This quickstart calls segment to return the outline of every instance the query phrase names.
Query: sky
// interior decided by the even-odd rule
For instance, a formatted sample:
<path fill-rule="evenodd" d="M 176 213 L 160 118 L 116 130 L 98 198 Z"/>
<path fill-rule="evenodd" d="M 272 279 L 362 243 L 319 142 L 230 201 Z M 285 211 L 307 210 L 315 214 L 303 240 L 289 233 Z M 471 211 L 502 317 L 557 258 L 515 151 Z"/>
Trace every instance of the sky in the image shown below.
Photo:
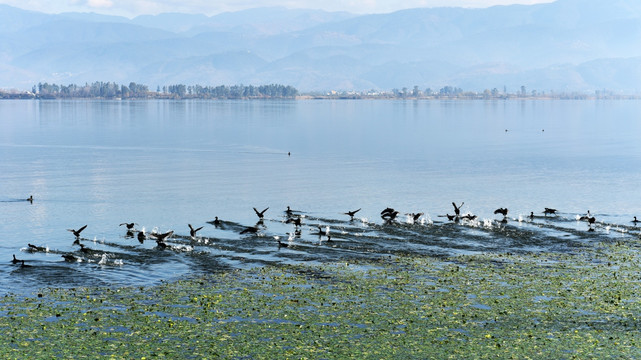
<path fill-rule="evenodd" d="M 345 11 L 359 14 L 372 13 L 387 13 L 408 8 L 449 6 L 464 7 L 487 7 L 497 5 L 545 3 L 554 0 L 401 0 L 285 0 L 133 0 L 0 0 L 0 4 L 5 4 L 24 9 L 48 13 L 73 12 L 89 12 L 130 17 L 146 14 L 155 14 L 167 12 L 195 13 L 209 15 L 258 7 L 281 6 L 289 8 L 297 8 L 320 9 L 328 11 Z"/>

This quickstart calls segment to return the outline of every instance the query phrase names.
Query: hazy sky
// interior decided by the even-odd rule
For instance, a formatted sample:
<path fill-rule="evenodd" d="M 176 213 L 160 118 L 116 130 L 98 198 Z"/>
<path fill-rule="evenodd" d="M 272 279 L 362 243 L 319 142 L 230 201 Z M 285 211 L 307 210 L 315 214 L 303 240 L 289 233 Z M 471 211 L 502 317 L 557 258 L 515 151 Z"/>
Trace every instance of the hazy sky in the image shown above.
<path fill-rule="evenodd" d="M 235 11 L 250 8 L 270 6 L 282 6 L 290 8 L 300 8 L 321 9 L 329 11 L 346 11 L 356 13 L 385 13 L 403 9 L 421 7 L 456 6 L 465 7 L 486 7 L 495 5 L 520 4 L 529 4 L 549 2 L 554 0 L 405 0 L 401 1 L 393 0 L 265 0 L 258 1 L 252 0 L 0 0 L 0 3 L 35 11 L 51 13 L 70 12 L 93 12 L 131 17 L 143 14 L 155 14 L 165 12 L 201 13 L 211 15 L 228 11 Z"/>

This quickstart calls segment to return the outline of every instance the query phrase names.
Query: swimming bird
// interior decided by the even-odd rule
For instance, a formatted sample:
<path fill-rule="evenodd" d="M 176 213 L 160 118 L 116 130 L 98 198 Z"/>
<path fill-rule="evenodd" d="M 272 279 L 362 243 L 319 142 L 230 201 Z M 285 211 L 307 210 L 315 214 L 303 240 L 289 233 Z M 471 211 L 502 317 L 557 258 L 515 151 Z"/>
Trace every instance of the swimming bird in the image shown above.
<path fill-rule="evenodd" d="M 138 241 L 142 244 L 143 244 L 145 239 L 146 239 L 146 235 L 145 235 L 144 231 L 140 231 L 139 233 L 138 231 L 137 237 Z"/>
<path fill-rule="evenodd" d="M 246 227 L 245 229 L 240 232 L 240 234 L 244 234 L 251 233 L 256 234 L 259 230 L 259 228 L 257 227 Z"/>
<path fill-rule="evenodd" d="M 350 219 L 353 220 L 355 214 L 361 210 L 361 208 L 358 209 L 353 211 L 349 211 L 343 214 L 350 216 Z"/>
<path fill-rule="evenodd" d="M 636 216 L 634 216 L 634 218 L 631 222 L 635 224 L 635 225 L 640 222 L 641 222 L 639 219 L 638 221 Z"/>
<path fill-rule="evenodd" d="M 78 238 L 80 237 L 80 233 L 88 226 L 86 225 L 83 226 L 77 230 L 72 229 L 68 229 L 66 230 L 71 232 Z"/>
<path fill-rule="evenodd" d="M 130 230 L 132 230 L 134 227 L 135 223 L 122 223 L 118 226 L 126 225 L 126 228 Z"/>
<path fill-rule="evenodd" d="M 46 253 L 47 249 L 44 247 L 37 246 L 29 243 L 28 242 L 28 246 L 31 251 L 45 251 Z"/>
<path fill-rule="evenodd" d="M 62 257 L 63 257 L 65 261 L 70 262 L 77 262 L 79 258 L 71 254 L 63 254 Z"/>
<path fill-rule="evenodd" d="M 501 214 L 505 217 L 507 216 L 508 210 L 507 208 L 499 208 L 494 211 L 494 214 Z"/>
<path fill-rule="evenodd" d="M 458 216 L 460 215 L 460 209 L 464 204 L 464 202 L 462 202 L 460 206 L 457 206 L 455 202 L 452 202 L 452 204 L 454 208 L 455 215 Z"/>
<path fill-rule="evenodd" d="M 548 214 L 552 215 L 556 215 L 557 211 L 558 211 L 557 209 L 549 208 L 546 207 L 543 212 L 545 215 L 546 217 Z"/>
<path fill-rule="evenodd" d="M 15 254 L 13 254 L 13 256 L 12 263 L 15 264 L 16 264 L 22 260 L 17 259 L 15 256 Z"/>
<path fill-rule="evenodd" d="M 531 220 L 534 219 L 534 214 L 531 210 L 530 216 L 529 214 L 529 217 Z"/>
<path fill-rule="evenodd" d="M 277 240 L 278 244 L 278 246 L 279 248 L 284 247 L 289 247 L 289 244 L 288 243 L 284 243 L 279 240 Z"/>
<path fill-rule="evenodd" d="M 31 267 L 30 265 L 26 265 L 25 262 L 25 260 L 21 260 L 21 267 Z"/>
<path fill-rule="evenodd" d="M 33 195 L 30 195 L 29 198 L 26 199 L 26 201 L 30 201 L 28 202 L 33 203 Z"/>
<path fill-rule="evenodd" d="M 293 218 L 289 218 L 285 223 L 292 223 L 297 227 L 302 225 L 301 218 L 299 217 L 291 217 Z"/>
<path fill-rule="evenodd" d="M 286 208 L 285 212 L 288 217 L 293 215 L 293 212 L 295 211 L 291 210 L 290 206 L 287 206 L 287 210 Z"/>
<path fill-rule="evenodd" d="M 459 217 L 456 215 L 452 215 L 446 214 L 446 218 L 447 217 L 449 221 L 458 221 Z"/>
<path fill-rule="evenodd" d="M 335 242 L 332 240 L 330 235 L 327 235 L 327 240 L 325 241 L 329 242 L 333 242 L 331 243 Z"/>
<path fill-rule="evenodd" d="M 259 212 L 255 207 L 253 208 L 256 214 L 259 218 L 259 219 L 263 219 L 264 215 L 264 213 L 270 208 L 268 207 L 261 211 Z"/>
<path fill-rule="evenodd" d="M 217 227 L 221 225 L 221 221 L 219 220 L 217 216 L 215 216 L 215 219 L 213 221 L 213 225 Z"/>
<path fill-rule="evenodd" d="M 197 232 L 198 231 L 202 229 L 203 228 L 202 226 L 198 228 L 194 229 L 191 224 L 188 224 L 188 225 L 190 229 L 190 233 L 191 237 L 195 237 Z"/>
<path fill-rule="evenodd" d="M 168 246 L 163 240 L 157 239 L 156 240 L 157 244 L 157 248 L 161 250 L 163 250 L 167 248 Z"/>
<path fill-rule="evenodd" d="M 590 210 L 588 210 L 587 213 L 587 215 L 580 216 L 579 219 L 581 221 L 589 221 L 590 217 L 591 217 Z"/>

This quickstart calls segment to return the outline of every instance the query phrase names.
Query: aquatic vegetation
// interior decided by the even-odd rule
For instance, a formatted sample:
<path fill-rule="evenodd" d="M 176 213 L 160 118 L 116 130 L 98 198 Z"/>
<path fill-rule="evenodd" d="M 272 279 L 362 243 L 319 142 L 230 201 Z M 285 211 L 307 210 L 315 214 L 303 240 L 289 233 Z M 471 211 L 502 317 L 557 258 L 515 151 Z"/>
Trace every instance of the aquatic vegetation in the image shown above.
<path fill-rule="evenodd" d="M 439 258 L 410 256 L 385 257 L 378 260 L 321 265 L 268 266 L 164 283 L 154 287 L 46 289 L 30 297 L 8 295 L 0 300 L 0 327 L 6 335 L 0 338 L 0 358 L 96 357 L 137 358 L 346 358 L 464 358 L 474 354 L 474 358 L 628 358 L 641 356 L 640 301 L 641 268 L 638 242 L 617 242 L 579 248 L 573 253 L 493 254 Z"/>

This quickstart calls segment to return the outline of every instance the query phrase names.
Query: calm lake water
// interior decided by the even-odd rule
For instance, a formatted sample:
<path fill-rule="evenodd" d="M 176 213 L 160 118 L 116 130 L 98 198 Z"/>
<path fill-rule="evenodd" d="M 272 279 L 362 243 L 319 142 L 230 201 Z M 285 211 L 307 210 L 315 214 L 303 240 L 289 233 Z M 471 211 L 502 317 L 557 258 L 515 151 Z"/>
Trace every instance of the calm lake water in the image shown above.
<path fill-rule="evenodd" d="M 569 251 L 604 240 L 635 240 L 640 230 L 631 221 L 634 215 L 641 217 L 641 101 L 317 101 L 0 101 L 0 260 L 0 292 L 30 292 L 42 287 L 146 285 L 185 276 L 260 265 L 375 258 L 403 253 L 439 256 L 474 252 Z M 136 222 L 135 230 L 174 232 L 163 251 L 152 238 L 141 242 L 127 234 L 124 222 Z M 461 212 L 478 215 L 475 221 L 452 222 L 442 215 L 453 214 L 452 202 L 465 202 Z M 301 227 L 285 222 L 287 205 L 303 216 Z M 388 206 L 401 212 L 395 221 L 387 224 L 379 215 Z M 68 230 L 85 226 L 79 241 L 90 250 L 82 251 Z M 589 209 L 597 222 L 593 225 L 576 219 Z M 409 223 L 405 213 L 425 213 L 415 224 Z M 493 211 L 501 206 L 509 209 L 507 222 Z M 253 209 L 269 208 L 261 225 Z M 545 216 L 542 212 L 545 207 L 559 209 L 559 216 Z M 239 234 L 246 227 L 258 225 L 258 234 Z M 13 253 L 30 267 L 11 264 Z M 203 228 L 192 238 L 187 224 Z M 353 221 L 343 213 L 361 208 Z M 64 261 L 62 254 L 72 254 L 81 261 Z M 218 228 L 211 223 L 216 215 L 224 222 Z M 28 244 L 49 249 L 30 251 Z M 276 237 L 289 246 L 280 248 Z M 33 203 L 24 200 L 33 194 Z M 332 240 L 327 242 L 327 226 Z"/>

